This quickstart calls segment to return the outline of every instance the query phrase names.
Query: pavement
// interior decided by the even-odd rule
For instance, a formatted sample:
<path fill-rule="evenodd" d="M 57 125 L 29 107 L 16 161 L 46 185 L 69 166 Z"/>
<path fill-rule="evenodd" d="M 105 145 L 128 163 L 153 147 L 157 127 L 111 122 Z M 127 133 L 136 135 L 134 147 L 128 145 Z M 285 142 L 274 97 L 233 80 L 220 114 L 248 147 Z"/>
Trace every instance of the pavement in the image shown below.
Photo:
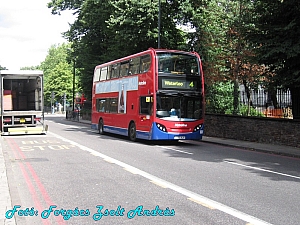
<path fill-rule="evenodd" d="M 15 225 L 15 219 L 11 219 L 9 220 L 5 218 L 5 212 L 8 210 L 12 209 L 11 198 L 9 190 L 8 182 L 7 178 L 6 167 L 2 147 L 0 144 L 0 225 Z"/>
<path fill-rule="evenodd" d="M 260 143 L 230 139 L 226 139 L 214 137 L 203 136 L 202 142 L 212 143 L 215 144 L 240 148 L 248 149 L 248 150 L 264 152 L 268 153 L 300 158 L 300 148 L 293 147 L 289 146 L 277 145 Z M 5 218 L 6 211 L 12 209 L 11 198 L 8 185 L 6 168 L 3 150 L 0 144 L 0 225 L 15 225 L 16 223 L 14 219 L 9 220 Z M 79 121 L 74 121 L 74 123 L 78 122 L 86 124 L 91 124 L 91 121 L 79 119 Z M 52 116 L 65 117 L 65 114 L 50 114 L 46 116 Z"/>

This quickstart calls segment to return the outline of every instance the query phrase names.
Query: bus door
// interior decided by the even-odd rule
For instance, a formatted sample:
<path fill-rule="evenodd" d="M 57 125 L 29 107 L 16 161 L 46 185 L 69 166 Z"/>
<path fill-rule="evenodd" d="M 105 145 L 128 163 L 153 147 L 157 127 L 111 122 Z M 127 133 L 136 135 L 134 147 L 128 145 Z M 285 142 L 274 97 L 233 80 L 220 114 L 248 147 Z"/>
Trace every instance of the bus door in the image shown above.
<path fill-rule="evenodd" d="M 137 123 L 137 128 L 138 136 L 143 134 L 143 138 L 148 139 L 149 137 L 153 119 L 153 96 L 141 96 L 139 100 L 140 101 L 139 116 Z"/>

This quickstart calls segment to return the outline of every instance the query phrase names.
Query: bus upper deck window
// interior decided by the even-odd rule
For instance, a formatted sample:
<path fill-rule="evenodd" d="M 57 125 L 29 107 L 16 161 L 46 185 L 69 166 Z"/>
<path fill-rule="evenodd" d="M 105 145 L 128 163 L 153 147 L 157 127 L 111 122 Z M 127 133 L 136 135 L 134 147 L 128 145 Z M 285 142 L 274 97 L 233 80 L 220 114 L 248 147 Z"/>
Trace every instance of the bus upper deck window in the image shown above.
<path fill-rule="evenodd" d="M 120 64 L 116 64 L 112 65 L 111 79 L 112 78 L 118 78 L 120 73 Z"/>
<path fill-rule="evenodd" d="M 129 74 L 132 75 L 140 73 L 140 57 L 137 57 L 130 60 Z"/>
<path fill-rule="evenodd" d="M 93 82 L 96 82 L 100 80 L 100 74 L 101 68 L 98 68 L 95 70 Z"/>
<path fill-rule="evenodd" d="M 120 68 L 120 77 L 126 76 L 129 75 L 129 61 L 125 61 L 127 62 L 122 62 Z"/>
<path fill-rule="evenodd" d="M 146 72 L 149 70 L 151 61 L 150 55 L 145 55 L 147 56 L 142 56 L 141 59 L 141 73 Z"/>
<path fill-rule="evenodd" d="M 111 65 L 108 66 L 107 75 L 107 79 L 106 77 L 107 80 L 111 79 Z"/>
<path fill-rule="evenodd" d="M 101 70 L 100 81 L 105 80 L 106 80 L 107 72 L 107 67 L 103 67 Z"/>

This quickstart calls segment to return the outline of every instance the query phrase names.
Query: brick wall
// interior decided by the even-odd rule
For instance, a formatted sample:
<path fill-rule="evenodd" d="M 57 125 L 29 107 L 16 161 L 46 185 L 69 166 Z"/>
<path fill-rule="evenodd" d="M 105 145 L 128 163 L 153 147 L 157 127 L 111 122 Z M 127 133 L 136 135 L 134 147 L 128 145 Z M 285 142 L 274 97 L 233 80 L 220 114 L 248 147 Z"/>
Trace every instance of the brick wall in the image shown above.
<path fill-rule="evenodd" d="M 205 114 L 205 120 L 204 135 L 207 136 L 225 138 L 258 142 L 263 143 L 269 143 L 283 145 L 287 145 L 296 147 L 300 147 L 300 120 L 279 119 L 269 118 L 264 118 L 246 117 L 227 115 L 221 115 Z"/>

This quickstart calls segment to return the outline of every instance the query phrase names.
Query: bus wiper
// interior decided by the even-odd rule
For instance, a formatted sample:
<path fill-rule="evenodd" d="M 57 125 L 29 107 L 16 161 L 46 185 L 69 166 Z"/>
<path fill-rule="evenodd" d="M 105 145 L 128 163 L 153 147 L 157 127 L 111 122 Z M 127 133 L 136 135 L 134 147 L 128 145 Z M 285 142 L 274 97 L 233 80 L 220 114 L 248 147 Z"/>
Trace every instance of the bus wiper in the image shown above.
<path fill-rule="evenodd" d="M 198 92 L 178 92 L 162 91 L 158 91 L 157 94 L 161 94 L 166 96 L 179 97 L 199 97 L 202 95 Z"/>
<path fill-rule="evenodd" d="M 174 97 L 179 96 L 181 95 L 179 95 L 180 93 L 169 92 L 165 91 L 158 91 L 157 94 L 160 94 L 168 96 L 176 96 Z"/>
<path fill-rule="evenodd" d="M 199 97 L 202 95 L 198 92 L 185 92 L 187 93 L 183 93 L 184 96 L 189 97 Z"/>

